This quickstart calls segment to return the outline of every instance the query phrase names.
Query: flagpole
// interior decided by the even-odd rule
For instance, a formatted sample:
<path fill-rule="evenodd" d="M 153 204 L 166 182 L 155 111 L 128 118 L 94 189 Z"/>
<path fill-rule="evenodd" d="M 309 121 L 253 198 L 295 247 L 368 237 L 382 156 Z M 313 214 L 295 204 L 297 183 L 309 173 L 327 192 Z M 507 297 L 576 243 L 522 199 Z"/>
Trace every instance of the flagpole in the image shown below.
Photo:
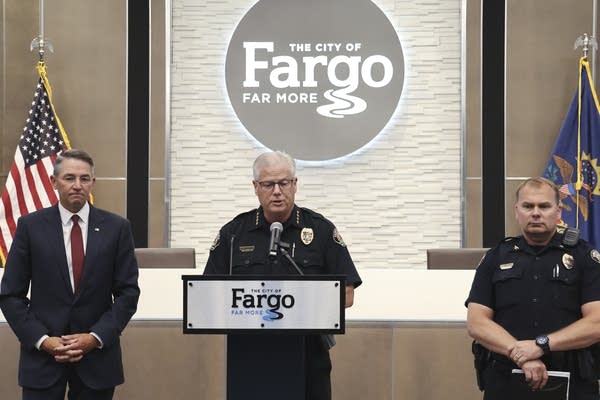
<path fill-rule="evenodd" d="M 39 60 L 42 64 L 44 61 L 46 48 L 51 52 L 53 52 L 53 47 L 51 42 L 45 38 L 44 27 L 44 0 L 38 0 L 39 4 L 39 35 L 32 40 L 30 47 L 30 51 L 34 51 L 37 50 L 39 55 Z"/>
<path fill-rule="evenodd" d="M 596 39 L 597 31 L 596 25 L 597 21 L 597 0 L 593 0 L 592 27 L 592 37 Z M 592 54 L 592 78 L 595 83 L 596 81 L 596 52 L 595 50 Z"/>
<path fill-rule="evenodd" d="M 44 61 L 44 51 L 45 53 L 44 44 L 44 0 L 39 0 L 39 31 L 40 45 L 39 47 L 40 61 Z"/>

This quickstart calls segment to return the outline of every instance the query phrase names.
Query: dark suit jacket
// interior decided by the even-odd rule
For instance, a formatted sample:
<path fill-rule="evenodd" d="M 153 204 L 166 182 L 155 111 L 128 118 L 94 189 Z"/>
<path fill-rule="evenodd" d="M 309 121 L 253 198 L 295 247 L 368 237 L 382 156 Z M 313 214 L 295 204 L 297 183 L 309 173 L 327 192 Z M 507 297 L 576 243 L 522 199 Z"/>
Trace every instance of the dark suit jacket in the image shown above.
<path fill-rule="evenodd" d="M 103 340 L 103 348 L 94 350 L 84 356 L 82 360 L 73 364 L 78 374 L 86 385 L 95 389 L 102 389 L 115 386 L 124 382 L 119 336 L 136 310 L 140 291 L 137 283 L 138 269 L 134 254 L 134 246 L 129 221 L 114 214 L 92 207 L 90 209 L 84 270 L 78 293 L 74 294 L 71 286 L 58 206 L 53 206 L 30 214 L 19 219 L 15 236 L 9 253 L 0 287 L 0 308 L 21 343 L 19 370 L 19 385 L 32 388 L 45 388 L 55 383 L 66 372 L 66 364 L 57 363 L 52 356 L 35 348 L 35 344 L 43 335 L 60 336 L 65 334 L 94 332 Z M 32 292 L 27 298 L 30 283 Z"/>

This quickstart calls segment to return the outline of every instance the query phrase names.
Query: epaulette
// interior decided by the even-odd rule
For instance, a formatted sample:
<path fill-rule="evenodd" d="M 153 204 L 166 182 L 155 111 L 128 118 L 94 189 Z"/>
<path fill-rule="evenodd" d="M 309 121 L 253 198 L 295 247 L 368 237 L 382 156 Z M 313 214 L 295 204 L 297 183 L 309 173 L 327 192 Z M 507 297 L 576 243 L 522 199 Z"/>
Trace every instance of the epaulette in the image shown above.
<path fill-rule="evenodd" d="M 302 207 L 298 207 L 301 211 L 306 213 L 310 215 L 313 218 L 322 220 L 333 226 L 334 224 L 328 219 L 323 215 L 310 209 Z"/>
<path fill-rule="evenodd" d="M 517 236 L 517 237 L 510 236 L 502 239 L 496 246 L 496 248 L 505 249 L 511 249 L 511 251 L 518 251 L 519 249 L 518 242 L 519 244 L 520 239 L 521 238 Z"/>
<path fill-rule="evenodd" d="M 214 250 L 220 245 L 221 241 L 221 234 L 234 233 L 236 232 L 243 222 L 244 218 L 248 218 L 250 214 L 255 214 L 257 209 L 254 209 L 249 211 L 245 212 L 239 214 L 230 221 L 223 226 L 221 228 L 217 234 L 210 248 L 210 252 Z"/>
<path fill-rule="evenodd" d="M 253 215 L 256 213 L 257 209 L 258 208 L 255 208 L 248 211 L 244 212 L 243 212 L 239 214 L 235 217 L 234 217 L 232 221 L 234 221 L 238 219 L 243 218 L 251 214 Z"/>
<path fill-rule="evenodd" d="M 230 221 L 223 226 L 222 229 L 226 229 L 236 225 L 238 224 L 250 215 L 254 215 L 256 213 L 257 209 L 256 208 L 251 210 L 241 213 L 237 215 Z"/>

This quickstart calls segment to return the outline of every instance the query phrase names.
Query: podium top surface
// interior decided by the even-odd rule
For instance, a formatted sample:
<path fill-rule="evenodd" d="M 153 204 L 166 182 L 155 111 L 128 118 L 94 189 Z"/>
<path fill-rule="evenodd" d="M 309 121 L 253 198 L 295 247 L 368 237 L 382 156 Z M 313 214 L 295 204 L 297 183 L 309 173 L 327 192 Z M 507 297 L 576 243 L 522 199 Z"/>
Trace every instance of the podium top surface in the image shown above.
<path fill-rule="evenodd" d="M 252 275 L 237 274 L 233 275 L 181 275 L 183 281 L 219 280 L 253 281 L 296 281 L 300 280 L 315 281 L 341 281 L 345 282 L 347 276 L 343 275 L 275 275 Z"/>

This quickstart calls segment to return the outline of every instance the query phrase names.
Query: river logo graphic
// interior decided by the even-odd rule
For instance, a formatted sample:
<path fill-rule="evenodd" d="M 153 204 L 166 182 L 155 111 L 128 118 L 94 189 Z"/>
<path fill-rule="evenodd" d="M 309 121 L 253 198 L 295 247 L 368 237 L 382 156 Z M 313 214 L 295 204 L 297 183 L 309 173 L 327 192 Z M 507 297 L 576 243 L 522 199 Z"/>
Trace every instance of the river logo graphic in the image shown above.
<path fill-rule="evenodd" d="M 369 0 L 259 0 L 244 16 L 233 33 L 226 56 L 225 75 L 228 97 L 235 113 L 250 135 L 268 148 L 284 150 L 297 159 L 315 161 L 335 159 L 355 152 L 375 138 L 385 127 L 396 110 L 404 84 L 404 59 L 401 44 L 393 26 L 378 6 Z"/>

